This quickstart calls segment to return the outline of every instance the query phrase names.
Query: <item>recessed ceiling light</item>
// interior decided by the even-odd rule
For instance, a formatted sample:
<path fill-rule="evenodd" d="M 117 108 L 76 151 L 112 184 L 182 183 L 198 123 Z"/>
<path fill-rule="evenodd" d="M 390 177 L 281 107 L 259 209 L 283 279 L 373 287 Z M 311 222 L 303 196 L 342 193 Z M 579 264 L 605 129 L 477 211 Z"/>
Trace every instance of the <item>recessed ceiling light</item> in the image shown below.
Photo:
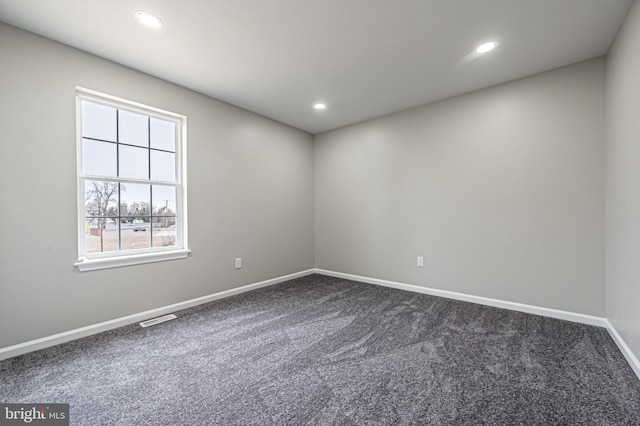
<path fill-rule="evenodd" d="M 476 52 L 481 53 L 486 53 L 492 50 L 497 46 L 497 42 L 489 41 L 491 42 L 486 42 L 477 47 Z"/>
<path fill-rule="evenodd" d="M 162 21 L 155 15 L 147 11 L 141 10 L 135 12 L 135 16 L 138 21 L 139 22 L 144 25 L 153 28 L 158 28 L 162 27 Z"/>
<path fill-rule="evenodd" d="M 322 110 L 326 109 L 326 104 L 322 103 L 317 103 L 313 105 L 314 109 L 318 110 Z"/>

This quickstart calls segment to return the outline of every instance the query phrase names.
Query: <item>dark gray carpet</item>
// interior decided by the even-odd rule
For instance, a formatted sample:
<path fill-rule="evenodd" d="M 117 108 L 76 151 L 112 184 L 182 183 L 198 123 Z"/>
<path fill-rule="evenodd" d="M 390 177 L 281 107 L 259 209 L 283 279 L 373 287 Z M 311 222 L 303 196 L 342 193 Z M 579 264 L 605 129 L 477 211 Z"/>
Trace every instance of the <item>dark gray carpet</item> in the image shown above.
<path fill-rule="evenodd" d="M 0 402 L 70 402 L 71 425 L 237 425 L 332 424 L 341 425 L 388 424 L 478 425 L 545 424 L 640 425 L 640 383 L 607 333 L 600 328 L 317 275 L 313 275 L 179 312 L 178 319 L 146 329 L 134 325 L 0 362 Z"/>

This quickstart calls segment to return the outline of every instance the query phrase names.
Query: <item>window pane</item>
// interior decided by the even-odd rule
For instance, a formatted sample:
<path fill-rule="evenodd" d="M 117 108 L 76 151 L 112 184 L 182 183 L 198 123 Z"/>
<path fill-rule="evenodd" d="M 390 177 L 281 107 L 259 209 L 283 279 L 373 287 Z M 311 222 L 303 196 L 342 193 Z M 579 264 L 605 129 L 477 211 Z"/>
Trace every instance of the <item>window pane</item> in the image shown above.
<path fill-rule="evenodd" d="M 118 234 L 117 219 L 107 218 L 87 218 L 85 222 L 85 245 L 87 253 L 95 253 L 116 251 L 119 249 L 118 244 Z"/>
<path fill-rule="evenodd" d="M 153 247 L 159 247 L 176 246 L 176 224 L 177 220 L 175 216 L 165 216 L 163 217 L 154 217 L 152 230 L 153 234 Z"/>
<path fill-rule="evenodd" d="M 175 152 L 175 136 L 176 127 L 174 123 L 154 118 L 150 118 L 151 136 L 151 148 L 153 148 Z"/>
<path fill-rule="evenodd" d="M 82 165 L 84 174 L 90 174 L 102 176 L 117 176 L 117 145 L 114 143 L 102 142 L 91 140 L 83 139 L 82 144 Z"/>
<path fill-rule="evenodd" d="M 119 177 L 131 178 L 148 179 L 148 169 L 149 165 L 148 158 L 149 149 L 119 145 Z"/>
<path fill-rule="evenodd" d="M 158 180 L 174 182 L 175 180 L 175 153 L 168 153 L 160 151 L 151 150 L 151 180 Z"/>
<path fill-rule="evenodd" d="M 143 115 L 121 110 L 120 109 L 118 114 L 119 124 L 119 142 L 122 143 L 136 145 L 144 147 L 149 147 L 149 128 L 148 117 Z"/>
<path fill-rule="evenodd" d="M 150 215 L 150 185 L 144 184 L 138 184 L 125 183 L 121 184 L 120 205 L 120 215 L 130 223 L 133 223 L 134 219 L 146 220 L 146 217 Z"/>
<path fill-rule="evenodd" d="M 142 249 L 151 247 L 151 238 L 150 225 L 147 217 L 146 221 L 141 219 L 133 219 L 133 223 L 126 226 L 123 224 L 121 231 L 121 250 L 125 250 Z"/>
<path fill-rule="evenodd" d="M 84 191 L 85 193 L 85 216 L 97 218 L 100 217 L 118 217 L 118 195 L 119 187 L 117 182 L 89 181 L 85 181 Z"/>
<path fill-rule="evenodd" d="M 153 216 L 176 216 L 176 188 L 171 186 L 153 185 L 152 188 L 153 212 Z"/>
<path fill-rule="evenodd" d="M 92 138 L 116 142 L 116 109 L 87 101 L 81 101 L 82 115 L 82 136 L 86 138 Z"/>
<path fill-rule="evenodd" d="M 80 89 L 78 93 L 80 129 L 78 181 L 79 185 L 78 203 L 85 206 L 80 218 L 80 231 L 79 258 L 86 257 L 90 259 L 105 259 L 105 265 L 110 266 L 110 260 L 119 255 L 129 254 L 132 250 L 147 253 L 169 248 L 175 249 L 179 243 L 184 244 L 187 237 L 184 218 L 177 216 L 184 209 L 180 196 L 183 189 L 179 184 L 185 171 L 178 162 L 183 122 L 175 114 L 167 113 L 107 97 L 85 94 Z M 105 256 L 95 256 L 101 253 Z"/>

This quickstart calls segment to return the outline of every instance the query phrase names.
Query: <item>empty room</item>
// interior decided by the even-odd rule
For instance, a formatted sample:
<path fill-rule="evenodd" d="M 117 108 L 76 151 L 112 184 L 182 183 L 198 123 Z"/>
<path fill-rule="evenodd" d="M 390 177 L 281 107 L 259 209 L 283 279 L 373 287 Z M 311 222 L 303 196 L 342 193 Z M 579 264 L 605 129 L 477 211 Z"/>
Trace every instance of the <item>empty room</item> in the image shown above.
<path fill-rule="evenodd" d="M 0 237 L 0 425 L 473 425 L 548 424 L 640 425 L 640 0 L 134 0 L 0 0 Z"/>

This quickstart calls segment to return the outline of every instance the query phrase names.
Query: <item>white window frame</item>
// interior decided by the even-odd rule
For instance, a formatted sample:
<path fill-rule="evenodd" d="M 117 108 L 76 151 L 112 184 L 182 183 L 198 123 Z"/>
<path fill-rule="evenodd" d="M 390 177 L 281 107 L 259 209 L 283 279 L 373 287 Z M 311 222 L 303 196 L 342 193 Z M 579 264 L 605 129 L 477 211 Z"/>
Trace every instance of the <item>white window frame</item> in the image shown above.
<path fill-rule="evenodd" d="M 186 116 L 163 110 L 101 93 L 76 86 L 77 179 L 78 243 L 78 261 L 74 264 L 81 272 L 86 271 L 162 261 L 186 258 L 190 252 L 188 244 L 186 149 Z M 158 184 L 166 185 L 166 182 L 148 179 L 131 179 L 115 178 L 111 176 L 103 176 L 83 174 L 82 161 L 82 104 L 83 100 L 172 122 L 176 124 L 176 182 L 172 185 L 176 187 L 176 245 L 169 247 L 156 247 L 141 249 L 94 253 L 86 253 L 85 228 L 85 195 L 84 184 L 85 180 L 92 180 L 115 181 L 129 183 Z"/>

